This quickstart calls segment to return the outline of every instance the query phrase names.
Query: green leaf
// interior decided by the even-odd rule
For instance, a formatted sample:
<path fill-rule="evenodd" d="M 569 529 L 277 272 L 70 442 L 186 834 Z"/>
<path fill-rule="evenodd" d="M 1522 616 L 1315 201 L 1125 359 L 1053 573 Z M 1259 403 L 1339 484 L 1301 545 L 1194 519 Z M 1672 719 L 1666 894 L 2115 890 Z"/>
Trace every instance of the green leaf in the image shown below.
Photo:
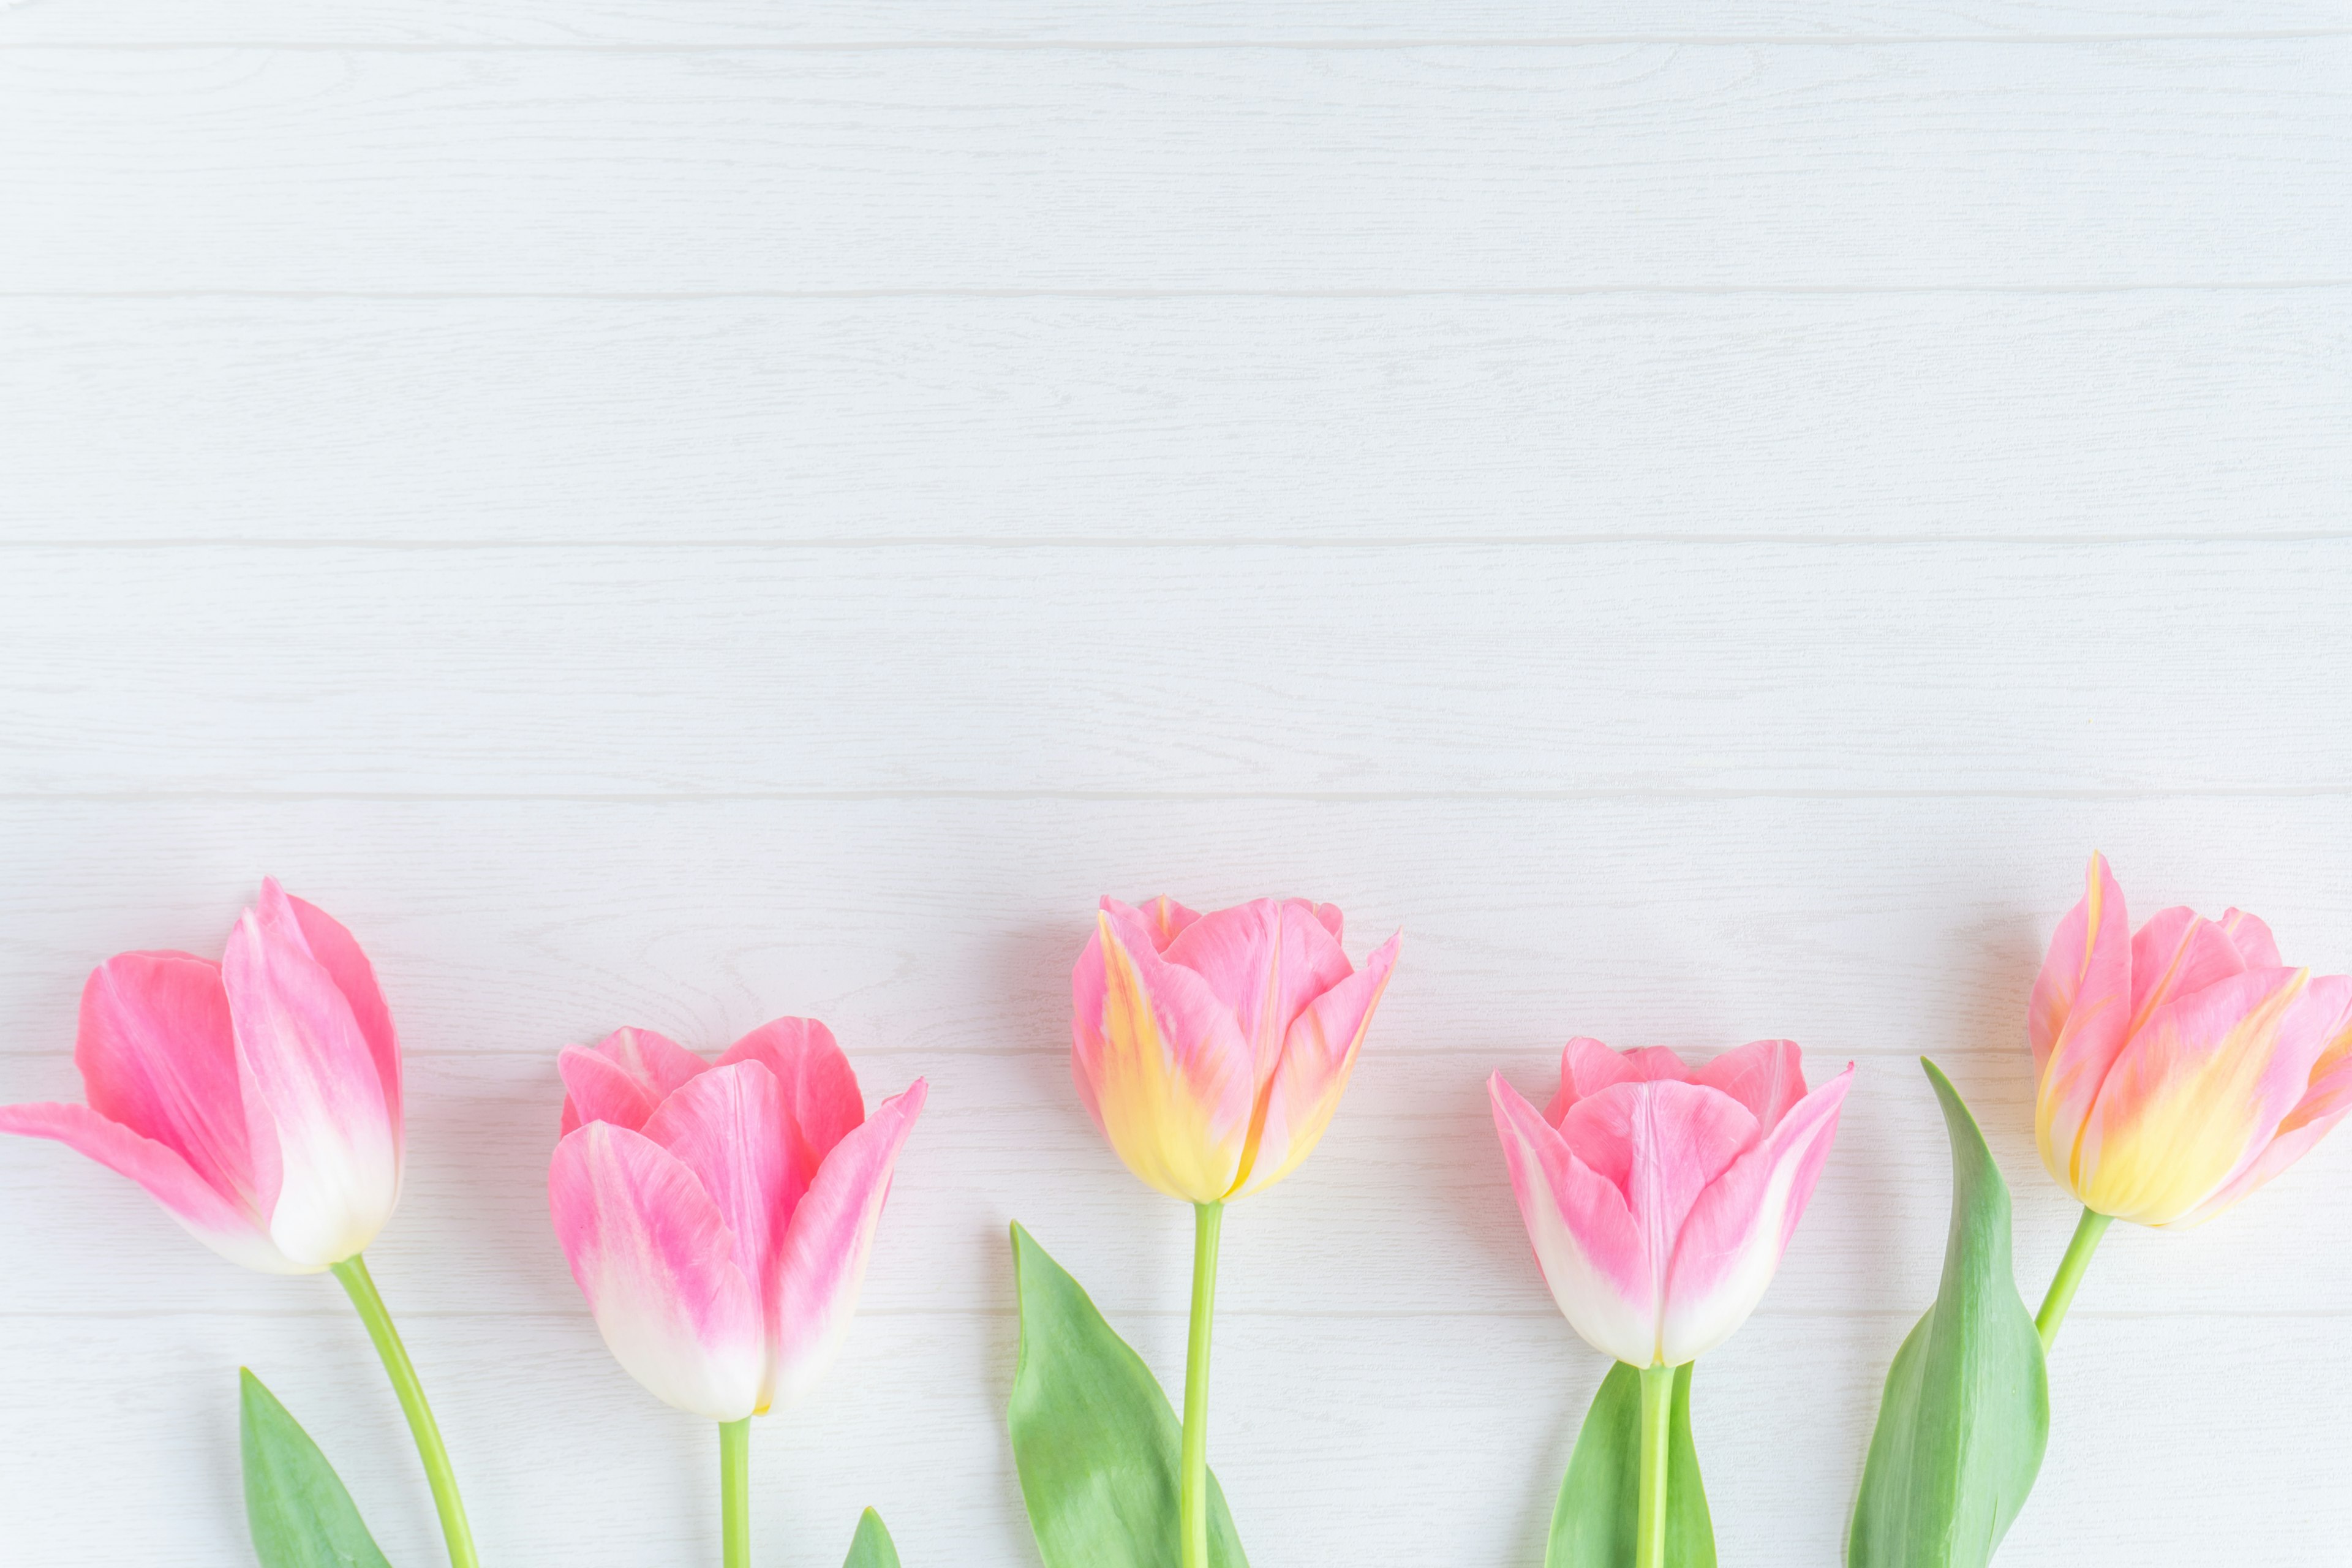
<path fill-rule="evenodd" d="M 844 1568 L 901 1568 L 900 1559 L 880 1517 L 874 1509 L 868 1508 L 863 1512 Z"/>
<path fill-rule="evenodd" d="M 2049 1409 L 2045 1357 L 2031 1314 L 2016 1289 L 2011 1261 L 2010 1196 L 1974 1120 L 1944 1074 L 1922 1059 L 1944 1111 L 1953 1157 L 1954 1192 L 1947 1250 L 1938 1298 L 1904 1342 L 1890 1369 L 1849 1536 L 1848 1568 L 1984 1568 L 2030 1492 L 2047 1443 Z"/>
<path fill-rule="evenodd" d="M 1579 1436 L 1555 1507 L 1545 1568 L 1622 1568 L 1636 1561 L 1640 1479 L 1641 1373 L 1622 1362 L 1613 1364 L 1595 1395 Z M 1675 1371 L 1670 1436 L 1668 1514 L 1664 1559 L 1671 1568 L 1716 1568 L 1715 1542 L 1689 1421 L 1693 1363 Z"/>
<path fill-rule="evenodd" d="M 335 1472 L 300 1425 L 250 1372 L 241 1369 L 241 1441 L 247 1515 L 255 1550 L 263 1568 L 389 1568 Z"/>
<path fill-rule="evenodd" d="M 1020 1354 L 1007 1414 L 1016 1464 L 1029 1517 L 1046 1568 L 1179 1568 L 1179 1472 L 1180 1426 L 1170 1402 L 1139 1356 L 1108 1327 L 1086 1294 L 1017 1223 L 1012 1231 L 1020 1311 Z M 1223 1497 L 1212 1474 L 1208 1487 L 1210 1560 L 1214 1568 L 1248 1568 Z"/>

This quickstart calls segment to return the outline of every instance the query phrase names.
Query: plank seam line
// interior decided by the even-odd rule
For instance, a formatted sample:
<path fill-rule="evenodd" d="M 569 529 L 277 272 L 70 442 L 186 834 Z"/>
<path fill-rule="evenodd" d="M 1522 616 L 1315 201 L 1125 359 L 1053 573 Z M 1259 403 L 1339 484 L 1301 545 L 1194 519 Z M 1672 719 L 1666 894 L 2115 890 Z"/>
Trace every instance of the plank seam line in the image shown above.
<path fill-rule="evenodd" d="M 2175 531 L 2063 535 L 1981 533 L 1866 534 L 1601 532 L 1573 534 L 1402 535 L 1369 537 L 1212 535 L 1151 539 L 1087 536 L 835 535 L 798 538 L 731 538 L 499 539 L 226 536 L 0 539 L 0 552 L 207 551 L 428 552 L 753 552 L 885 551 L 1142 551 L 1163 552 L 1247 550 L 1382 552 L 1387 550 L 1786 547 L 1851 549 L 1904 549 L 1994 546 L 2057 550 L 2128 548 L 2157 544 L 2219 545 L 2328 543 L 2352 540 L 2352 530 L 2317 529 L 2246 532 Z"/>
<path fill-rule="evenodd" d="M 2337 290 L 2352 287 L 2352 278 L 2288 278 L 2265 279 L 2058 284 L 1665 284 L 1634 283 L 1298 289 L 1263 287 L 1129 289 L 1052 287 L 929 287 L 686 290 L 341 289 L 0 289 L 0 300 L 51 301 L 295 300 L 433 303 L 543 301 L 551 302 L 669 303 L 750 301 L 1054 300 L 1122 302 L 1200 300 L 1363 300 L 1468 299 L 1559 299 L 1623 297 L 1895 298 L 1917 296 L 2063 297 L 2163 293 L 2252 293 Z"/>
<path fill-rule="evenodd" d="M 1433 50 L 1566 50 L 1605 47 L 1807 48 L 1985 47 L 2007 47 L 2106 46 L 2172 43 L 2260 43 L 2335 39 L 2352 36 L 2352 28 L 2318 28 L 2119 33 L 1850 35 L 1630 34 L 1510 37 L 1332 38 L 1185 40 L 1172 39 L 826 40 L 686 44 L 563 43 L 303 42 L 266 40 L 36 41 L 0 43 L 0 52 L 156 54 L 232 50 L 353 55 L 600 54 L 656 56 L 938 53 L 1089 54 L 1263 52 L 1385 53 Z"/>
<path fill-rule="evenodd" d="M 898 789 L 636 793 L 187 790 L 0 791 L 0 803 L 52 804 L 66 802 L 98 804 L 247 802 L 280 805 L 307 803 L 694 805 L 725 803 L 961 801 L 1022 803 L 1227 803 L 1268 801 L 1348 805 L 1444 802 L 1733 802 L 1748 800 L 1952 800 L 2158 801 L 2182 799 L 2332 799 L 2352 795 L 2352 782 L 2304 785 L 2224 785 L 2165 788 L 1597 788 L 1586 790 L 1197 791 Z"/>

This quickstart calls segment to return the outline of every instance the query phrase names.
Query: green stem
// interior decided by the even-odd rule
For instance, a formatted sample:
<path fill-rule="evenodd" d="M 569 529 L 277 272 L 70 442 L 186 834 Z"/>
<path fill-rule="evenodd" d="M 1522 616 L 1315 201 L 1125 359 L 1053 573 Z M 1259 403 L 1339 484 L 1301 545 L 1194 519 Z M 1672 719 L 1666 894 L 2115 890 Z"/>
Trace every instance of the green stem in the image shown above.
<path fill-rule="evenodd" d="M 1221 1203 L 1195 1204 L 1195 1253 L 1187 1359 L 1181 1459 L 1180 1500 L 1181 1568 L 1207 1568 L 1206 1431 L 1211 1336 L 1214 1305 L 1216 1264 L 1223 1209 Z"/>
<path fill-rule="evenodd" d="M 751 1417 L 719 1425 L 723 1545 L 725 1568 L 748 1568 L 751 1561 L 749 1506 L 749 1461 Z"/>
<path fill-rule="evenodd" d="M 394 1386 L 425 1469 L 453 1568 L 478 1568 L 478 1560 L 450 1462 L 440 1433 L 415 1369 L 362 1256 L 356 1254 L 331 1268 L 358 1310 Z"/>
<path fill-rule="evenodd" d="M 2035 1321 L 2045 1352 L 2052 1347 L 2097 1246 L 2111 1222 L 2111 1216 L 2099 1214 L 2086 1207 Z"/>
<path fill-rule="evenodd" d="M 1675 1381 L 1677 1368 L 1657 1364 L 1641 1370 L 1642 1406 L 1636 1568 L 1663 1568 L 1665 1562 L 1669 1456 Z"/>

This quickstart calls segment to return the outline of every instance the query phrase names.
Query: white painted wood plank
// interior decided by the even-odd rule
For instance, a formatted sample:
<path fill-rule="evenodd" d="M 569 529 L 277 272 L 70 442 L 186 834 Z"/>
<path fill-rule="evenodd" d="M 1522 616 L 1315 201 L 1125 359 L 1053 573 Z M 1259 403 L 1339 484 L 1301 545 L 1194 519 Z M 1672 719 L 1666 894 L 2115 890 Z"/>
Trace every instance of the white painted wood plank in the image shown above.
<path fill-rule="evenodd" d="M 1104 0 L 1029 0 L 1023 5 L 862 4 L 828 0 L 781 7 L 743 0 L 590 0 L 571 5 L 531 0 L 465 6 L 442 0 L 324 7 L 278 0 L 226 0 L 199 11 L 143 5 L 133 0 L 16 0 L 0 7 L 0 43 L 149 45 L 184 42 L 583 46 L 823 46 L 949 43 L 1411 43 L 1433 38 L 1502 42 L 1564 38 L 1788 37 L 1835 40 L 1916 37 L 2086 37 L 2344 31 L 2346 16 L 2331 0 L 2250 0 L 2239 5 L 2127 0 L 1961 0 L 1925 5 L 1855 0 L 1836 4 L 1727 4 L 1722 0 L 1631 0 L 1565 9 L 1524 0 L 1458 0 L 1438 11 L 1403 0 L 1293 0 L 1262 5 L 1226 0 L 1106 4 Z"/>
<path fill-rule="evenodd" d="M 663 549 L 27 548 L 9 553 L 0 683 L 12 736 L 0 783 L 17 792 L 810 793 L 840 791 L 1334 793 L 1841 790 L 2343 790 L 2352 780 L 2352 733 L 2314 719 L 2348 675 L 2341 612 L 2352 538 L 2287 542 L 1600 543 L 1460 547 L 838 547 Z"/>
<path fill-rule="evenodd" d="M 1340 300 L 0 300 L 0 442 L 7 449 L 0 531 L 16 539 L 260 538 L 627 540 L 912 536 L 1125 538 L 1482 538 L 1576 535 L 2270 534 L 2344 530 L 2352 478 L 2352 288 L 2242 293 L 1780 295 Z"/>
<path fill-rule="evenodd" d="M 1212 1453 L 1253 1563 L 1528 1563 L 1538 1561 L 1551 1500 L 1601 1363 L 1559 1321 L 1316 1316 L 1226 1321 L 1217 1340 Z M 337 1461 L 394 1562 L 435 1561 L 429 1506 L 395 1411 L 356 1324 L 329 1318 L 185 1316 L 7 1322 L 13 1373 L 0 1387 L 0 1430 L 13 1457 L 0 1474 L 0 1512 L 79 1563 L 100 1530 L 108 1561 L 218 1568 L 250 1562 L 236 1500 L 234 1368 L 253 1364 Z M 2074 1568 L 2085 1563 L 2217 1563 L 2344 1533 L 2352 1517 L 2334 1445 L 2294 1440 L 2279 1411 L 2335 1408 L 2352 1396 L 2352 1372 L 2334 1321 L 2184 1320 L 2073 1325 L 2055 1362 L 2053 1439 L 2040 1485 L 2001 1552 L 2002 1568 Z M 716 1560 L 710 1424 L 662 1408 L 609 1363 L 584 1314 L 547 1320 L 410 1319 L 409 1334 L 462 1472 L 486 1560 L 519 1565 Z M 836 1563 L 860 1506 L 881 1507 L 908 1563 L 1004 1568 L 1034 1564 L 1001 1417 L 1015 1345 L 1010 1319 L 864 1315 L 832 1377 L 807 1405 L 754 1427 L 754 1527 L 761 1562 L 799 1568 Z M 1695 1430 L 1724 1560 L 1782 1568 L 1834 1561 L 1885 1364 L 1906 1324 L 1879 1320 L 1840 1326 L 1757 1319 L 1703 1363 L 1695 1389 Z M 1182 1323 L 1171 1318 L 1122 1323 L 1166 1384 L 1181 1377 Z M 1066 1245 L 1061 1256 L 1084 1279 L 1104 1275 L 1103 1258 Z"/>
<path fill-rule="evenodd" d="M 471 290 L 1279 289 L 2177 285 L 2341 278 L 2352 243 L 2352 120 L 2345 113 L 2352 37 L 2103 45 L 1813 47 L 1613 45 L 1544 49 L 1008 51 L 627 54 L 21 50 L 0 55 L 0 192 L 18 238 L 0 255 L 0 290 Z"/>
<path fill-rule="evenodd" d="M 1854 1059 L 1858 1081 L 1829 1171 L 1766 1311 L 1907 1318 L 1931 1295 L 1949 1187 L 1943 1133 L 1915 1058 L 1937 1058 L 1974 1103 L 2016 1195 L 2021 1279 L 2039 1293 L 2075 1218 L 2033 1153 L 2023 1012 L 2043 945 L 2095 844 L 2112 855 L 2142 919 L 2167 902 L 2255 908 L 2298 963 L 2352 969 L 2352 826 L 2337 800 L 1507 802 L 1504 803 L 289 803 L 7 804 L 0 824 L 0 1100 L 78 1097 L 68 1053 L 77 996 L 89 966 L 128 946 L 214 952 L 259 869 L 271 869 L 350 922 L 378 963 L 413 1059 L 412 1163 L 402 1211 L 375 1254 L 420 1310 L 562 1313 L 573 1296 L 544 1214 L 560 1046 L 642 1023 L 712 1051 L 770 1016 L 810 1013 L 835 1027 L 871 1100 L 928 1074 L 933 1100 L 901 1167 L 867 1296 L 882 1310 L 1003 1310 L 1011 1286 L 1001 1241 L 1015 1217 L 1115 1258 L 1093 1283 L 1107 1310 L 1181 1311 L 1187 1216 L 1126 1174 L 1087 1121 L 1067 1079 L 1068 975 L 1097 895 L 1174 890 L 1207 907 L 1272 889 L 1340 902 L 1356 953 L 1402 926 L 1405 953 L 1339 1121 L 1298 1175 L 1234 1210 L 1225 1314 L 1551 1315 L 1512 1207 L 1482 1088 L 1497 1068 L 1535 1094 L 1570 1033 L 1706 1051 L 1771 1034 L 1803 1042 L 1815 1077 Z M 285 1282 L 241 1273 L 188 1241 L 130 1185 L 54 1146 L 0 1139 L 0 1313 L 129 1310 L 156 1300 L 214 1312 L 295 1310 Z M 2352 1138 L 2342 1137 L 2225 1219 L 2184 1236 L 2126 1230 L 2109 1243 L 2077 1310 L 2088 1315 L 2342 1313 L 2352 1308 L 2352 1250 L 2331 1244 Z"/>

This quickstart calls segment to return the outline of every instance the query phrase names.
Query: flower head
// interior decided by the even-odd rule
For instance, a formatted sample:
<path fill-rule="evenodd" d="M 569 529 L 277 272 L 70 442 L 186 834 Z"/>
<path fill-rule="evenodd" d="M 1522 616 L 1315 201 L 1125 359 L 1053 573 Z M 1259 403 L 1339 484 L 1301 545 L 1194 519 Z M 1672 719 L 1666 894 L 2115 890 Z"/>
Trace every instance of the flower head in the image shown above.
<path fill-rule="evenodd" d="M 1356 971 L 1341 950 L 1341 912 L 1331 904 L 1262 900 L 1202 915 L 1162 897 L 1137 909 L 1104 897 L 1096 928 L 1074 972 L 1074 1078 L 1089 1112 L 1130 1171 L 1160 1191 L 1197 1203 L 1221 1202 L 1261 1190 L 1285 1177 L 1313 1150 L 1335 1111 L 1369 1024 L 1393 966 L 1400 938 L 1393 935 Z"/>
<path fill-rule="evenodd" d="M 923 1079 L 866 1117 L 855 1075 L 824 1024 L 786 1017 L 751 1032 L 711 1064 L 652 1031 L 622 1028 L 593 1048 L 567 1047 L 558 1060 L 567 1089 L 562 1138 L 550 1166 L 550 1199 L 557 1234 L 609 1349 L 628 1373 L 670 1405 L 727 1423 L 797 1401 L 822 1375 L 847 1331 L 896 1159 L 928 1092 Z"/>
<path fill-rule="evenodd" d="M 1577 1038 L 1565 1047 L 1559 1090 L 1541 1115 L 1496 1072 L 1489 1080 L 1490 1098 L 1518 1205 L 1544 1278 L 1570 1324 L 1594 1348 L 1639 1367 L 1690 1362 L 1730 1335 L 1759 1302 L 1805 1207 L 1830 1149 L 1853 1068 L 1808 1093 L 1797 1045 L 1784 1040 L 1754 1041 L 1692 1070 L 1671 1049 L 1612 1050 L 1593 1039 Z"/>
<path fill-rule="evenodd" d="M 0 1131 L 55 1139 L 139 1183 L 194 1235 L 231 1260 L 270 1273 L 318 1272 L 361 1252 L 389 1218 L 398 1197 L 402 1162 L 402 1065 L 390 1016 L 370 964 L 348 930 L 267 879 L 257 904 L 238 919 L 220 963 L 173 951 L 119 953 L 93 972 L 83 992 L 75 1058 L 89 1102 L 0 1106 Z"/>
<path fill-rule="evenodd" d="M 2032 994 L 2028 1027 L 2037 1069 L 2036 1134 L 2046 1168 L 2091 1210 L 2148 1226 L 2195 1225 L 2233 1205 L 2302 1156 L 2352 1108 L 2352 979 L 2284 965 L 2268 926 L 2236 908 L 2210 921 L 2184 907 L 2163 910 L 2132 932 L 2122 891 L 2103 857 L 2093 856 L 2084 896 L 2059 925 Z"/>

